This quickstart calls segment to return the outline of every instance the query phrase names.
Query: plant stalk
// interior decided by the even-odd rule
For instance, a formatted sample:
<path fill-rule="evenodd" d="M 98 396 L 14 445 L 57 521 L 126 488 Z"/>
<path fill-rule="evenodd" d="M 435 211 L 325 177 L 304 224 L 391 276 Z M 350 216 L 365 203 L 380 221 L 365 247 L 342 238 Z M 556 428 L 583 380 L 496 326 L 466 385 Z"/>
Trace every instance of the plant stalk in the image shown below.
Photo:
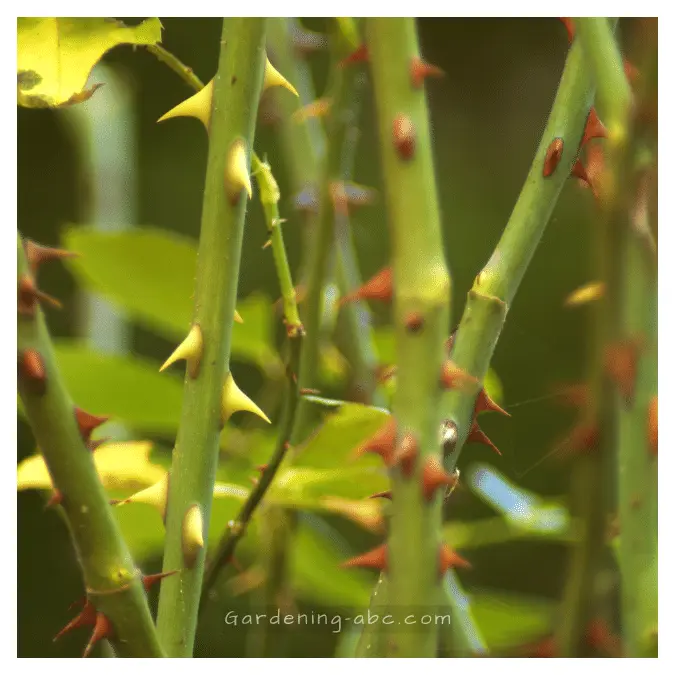
<path fill-rule="evenodd" d="M 232 323 L 236 301 L 246 202 L 244 186 L 236 190 L 227 187 L 225 177 L 235 144 L 243 142 L 247 159 L 252 153 L 256 115 L 262 87 L 265 58 L 265 18 L 224 18 L 223 23 L 220 59 L 214 83 L 206 177 L 198 258 L 193 324 L 199 324 L 203 337 L 203 349 L 197 376 L 186 373 L 182 414 L 172 462 L 166 523 L 164 571 L 180 569 L 181 573 L 167 579 L 161 589 L 157 622 L 160 638 L 171 657 L 188 657 L 192 655 L 204 566 L 205 553 L 203 545 L 196 551 L 192 560 L 183 557 L 187 539 L 184 528 L 188 511 L 196 507 L 201 515 L 202 539 L 207 537 L 219 450 L 223 385 L 229 369 Z"/>

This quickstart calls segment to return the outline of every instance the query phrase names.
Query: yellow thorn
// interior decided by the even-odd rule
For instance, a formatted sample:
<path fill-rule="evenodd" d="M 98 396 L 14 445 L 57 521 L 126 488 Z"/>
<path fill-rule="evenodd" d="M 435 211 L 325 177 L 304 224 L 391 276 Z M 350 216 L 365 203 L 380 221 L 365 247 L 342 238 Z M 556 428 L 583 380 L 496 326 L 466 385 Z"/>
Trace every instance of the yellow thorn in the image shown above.
<path fill-rule="evenodd" d="M 161 367 L 159 372 L 162 372 L 171 365 L 177 361 L 183 359 L 187 360 L 188 370 L 191 378 L 196 378 L 198 374 L 201 359 L 203 351 L 203 344 L 202 333 L 199 324 L 194 324 L 187 336 L 184 340 Z"/>
<path fill-rule="evenodd" d="M 117 505 L 132 503 L 140 503 L 152 506 L 158 510 L 163 520 L 165 520 L 169 485 L 169 472 L 158 482 L 138 492 L 123 500 L 117 501 Z"/>
<path fill-rule="evenodd" d="M 208 130 L 210 121 L 213 90 L 213 79 L 205 87 L 191 97 L 183 101 L 159 118 L 158 122 L 177 117 L 194 117 L 200 120 Z"/>
<path fill-rule="evenodd" d="M 204 547 L 204 525 L 201 510 L 197 504 L 193 504 L 187 511 L 183 519 L 182 528 L 181 545 L 186 568 L 191 569 L 194 565 L 199 553 Z"/>
<path fill-rule="evenodd" d="M 247 411 L 255 414 L 263 419 L 268 423 L 272 423 L 263 411 L 245 394 L 241 391 L 234 380 L 231 373 L 228 373 L 223 389 L 221 408 L 221 417 L 223 424 L 227 422 L 233 413 L 240 411 Z"/>
<path fill-rule="evenodd" d="M 243 324 L 245 322 L 244 321 L 240 314 L 235 310 L 234 317 L 234 321 L 237 323 Z"/>
<path fill-rule="evenodd" d="M 591 282 L 580 287 L 567 296 L 563 304 L 568 307 L 578 306 L 584 304 L 600 299 L 604 295 L 605 285 L 601 282 Z"/>
<path fill-rule="evenodd" d="M 252 187 L 249 172 L 245 141 L 241 138 L 234 141 L 229 150 L 225 170 L 225 185 L 228 193 L 233 201 L 237 200 L 241 189 L 245 189 L 250 200 L 252 197 Z"/>
<path fill-rule="evenodd" d="M 269 87 L 280 86 L 285 88 L 298 97 L 299 95 L 297 91 L 290 82 L 283 77 L 273 66 L 267 58 L 266 62 L 263 85 L 263 91 L 266 91 Z"/>
<path fill-rule="evenodd" d="M 319 118 L 326 116 L 329 112 L 331 107 L 332 101 L 330 98 L 321 98 L 310 103 L 296 110 L 292 115 L 292 119 L 297 122 L 303 122 L 310 118 L 318 117 Z"/>

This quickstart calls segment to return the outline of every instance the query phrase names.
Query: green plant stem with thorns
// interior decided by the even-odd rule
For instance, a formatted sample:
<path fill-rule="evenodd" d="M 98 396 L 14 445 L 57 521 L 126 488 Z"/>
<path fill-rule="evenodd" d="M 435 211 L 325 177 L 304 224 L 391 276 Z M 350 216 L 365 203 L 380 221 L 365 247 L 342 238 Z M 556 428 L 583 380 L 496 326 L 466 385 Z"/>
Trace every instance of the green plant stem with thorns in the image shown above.
<path fill-rule="evenodd" d="M 86 446 L 77 423 L 73 404 L 57 366 L 53 347 L 42 311 L 37 305 L 32 315 L 19 315 L 17 339 L 19 352 L 25 356 L 27 350 L 34 350 L 40 357 L 44 379 L 44 387 L 19 368 L 18 389 L 36 441 L 42 453 L 55 487 L 63 496 L 62 505 L 82 571 L 88 598 L 112 623 L 114 647 L 118 654 L 125 657 L 164 657 L 153 623 L 139 571 L 135 566 L 108 502 L 108 498 L 98 476 L 91 452 Z M 19 279 L 31 277 L 22 241 L 17 237 L 17 266 Z"/>
<path fill-rule="evenodd" d="M 235 309 L 246 203 L 245 184 L 227 186 L 226 176 L 235 144 L 243 143 L 246 156 L 250 157 L 253 142 L 257 109 L 262 88 L 265 58 L 265 18 L 224 18 L 223 23 L 220 59 L 214 86 L 209 137 L 209 148 L 198 258 L 193 324 L 199 324 L 203 337 L 203 347 L 197 377 L 186 374 L 182 414 L 171 469 L 167 512 L 164 570 L 182 570 L 162 584 L 157 624 L 161 640 L 171 657 L 187 657 L 192 656 L 203 574 L 205 553 L 203 547 L 195 551 L 193 560 L 186 559 L 186 516 L 191 509 L 199 509 L 203 539 L 207 537 L 219 449 L 223 384 L 229 369 L 232 321 Z"/>
<path fill-rule="evenodd" d="M 400 457 L 392 469 L 392 510 L 387 547 L 388 603 L 399 619 L 413 608 L 438 608 L 443 574 L 439 568 L 443 493 L 437 489 L 428 501 L 422 489 L 422 469 L 428 461 L 442 458 L 438 434 L 441 421 L 439 380 L 449 322 L 450 277 L 444 259 L 427 109 L 424 89 L 412 85 L 410 69 L 412 60 L 420 57 L 415 19 L 384 19 L 366 20 L 366 32 L 374 88 L 388 215 L 392 240 L 397 369 L 397 385 L 393 411 L 397 426 L 396 454 Z M 438 626 L 404 630 L 399 626 L 386 635 L 387 655 L 395 657 L 435 657 L 438 644 Z"/>
<path fill-rule="evenodd" d="M 602 18 L 578 18 L 579 39 L 595 72 L 598 83 L 598 96 L 608 121 L 607 158 L 600 189 L 601 208 L 597 247 L 602 263 L 606 291 L 595 309 L 597 326 L 595 395 L 600 394 L 605 405 L 596 405 L 602 445 L 613 442 L 619 450 L 613 465 L 618 464 L 619 538 L 618 554 L 621 576 L 622 628 L 624 655 L 628 657 L 656 656 L 658 647 L 658 504 L 656 448 L 650 446 L 650 405 L 657 395 L 657 272 L 646 204 L 645 164 L 650 165 L 652 152 L 634 116 L 636 105 L 624 70 L 622 58 L 609 21 Z M 634 351 L 635 377 L 622 392 L 609 380 L 606 368 L 607 351 L 611 342 Z M 650 76 L 642 77 L 638 101 L 649 95 Z M 646 74 L 655 69 L 655 63 L 646 63 Z"/>
<path fill-rule="evenodd" d="M 244 536 L 247 526 L 273 480 L 287 452 L 290 435 L 299 399 L 298 385 L 296 377 L 304 335 L 304 328 L 299 317 L 295 291 L 283 239 L 278 203 L 280 198 L 279 189 L 268 164 L 261 162 L 255 155 L 252 163 L 253 173 L 257 179 L 274 257 L 277 275 L 282 293 L 289 354 L 286 369 L 286 387 L 282 417 L 274 452 L 266 467 L 262 472 L 259 481 L 246 500 L 232 526 L 225 532 L 206 567 L 202 592 L 202 605 L 206 601 L 209 592 L 213 587 L 222 568 L 231 560 L 238 542 Z"/>

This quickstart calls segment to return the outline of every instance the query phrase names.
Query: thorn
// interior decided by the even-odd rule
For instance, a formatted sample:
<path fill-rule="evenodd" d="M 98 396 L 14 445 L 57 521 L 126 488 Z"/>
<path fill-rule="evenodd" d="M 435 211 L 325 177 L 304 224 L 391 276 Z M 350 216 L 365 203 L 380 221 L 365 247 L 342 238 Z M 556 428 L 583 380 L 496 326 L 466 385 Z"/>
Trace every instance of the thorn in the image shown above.
<path fill-rule="evenodd" d="M 164 572 L 142 576 L 142 583 L 146 592 L 156 583 L 167 577 L 171 576 L 177 573 L 180 570 L 172 570 L 174 571 Z"/>
<path fill-rule="evenodd" d="M 419 446 L 416 438 L 412 433 L 408 432 L 402 438 L 400 446 L 394 456 L 394 463 L 399 465 L 402 475 L 409 479 L 413 475 L 417 459 L 419 455 Z"/>
<path fill-rule="evenodd" d="M 379 366 L 377 369 L 376 376 L 378 384 L 382 384 L 384 383 L 396 375 L 397 369 L 397 365 L 388 365 L 384 366 Z"/>
<path fill-rule="evenodd" d="M 469 442 L 481 443 L 486 445 L 493 449 L 499 456 L 503 455 L 482 430 L 476 421 L 474 420 L 466 440 Z"/>
<path fill-rule="evenodd" d="M 387 544 L 383 544 L 370 551 L 352 558 L 342 563 L 341 567 L 345 568 L 362 567 L 360 568 L 374 569 L 386 572 L 388 560 Z"/>
<path fill-rule="evenodd" d="M 152 506 L 158 510 L 163 520 L 165 522 L 170 478 L 168 471 L 163 479 L 152 485 L 124 499 L 118 500 L 114 500 L 116 506 L 132 503 L 140 503 Z"/>
<path fill-rule="evenodd" d="M 234 315 L 234 321 L 237 323 L 242 324 L 245 322 L 244 321 L 240 314 L 235 310 Z"/>
<path fill-rule="evenodd" d="M 390 490 L 386 490 L 384 491 L 372 494 L 369 498 L 372 499 L 378 498 L 382 498 L 391 500 L 392 498 L 392 494 Z"/>
<path fill-rule="evenodd" d="M 311 395 L 315 396 L 319 396 L 321 394 L 320 390 L 311 388 L 300 388 L 299 393 L 302 396 Z"/>
<path fill-rule="evenodd" d="M 394 449 L 396 434 L 396 423 L 394 418 L 390 417 L 387 421 L 374 435 L 359 446 L 354 453 L 357 458 L 366 453 L 374 453 L 380 456 L 388 467 L 391 463 L 394 455 Z"/>
<path fill-rule="evenodd" d="M 99 439 L 86 441 L 85 445 L 89 451 L 93 453 L 101 446 L 111 441 L 110 437 Z"/>
<path fill-rule="evenodd" d="M 170 110 L 157 120 L 158 123 L 176 117 L 193 117 L 201 121 L 207 130 L 209 129 L 212 104 L 213 88 L 213 79 L 205 87 L 189 98 L 180 103 Z"/>
<path fill-rule="evenodd" d="M 263 92 L 272 87 L 279 86 L 285 88 L 297 97 L 300 97 L 297 91 L 290 82 L 279 73 L 270 62 L 269 59 L 266 59 L 264 77 L 262 90 Z"/>
<path fill-rule="evenodd" d="M 658 397 L 653 395 L 649 402 L 648 413 L 648 427 L 647 431 L 650 450 L 654 456 L 657 456 L 658 448 Z"/>
<path fill-rule="evenodd" d="M 448 359 L 444 363 L 441 370 L 440 383 L 446 389 L 452 389 L 467 390 L 472 386 L 478 384 L 478 379 L 472 376 L 465 371 L 459 368 L 453 361 Z"/>
<path fill-rule="evenodd" d="M 394 146 L 399 157 L 403 160 L 408 161 L 412 159 L 415 153 L 416 141 L 416 135 L 415 128 L 411 119 L 407 115 L 400 114 L 394 119 L 392 127 L 392 135 Z"/>
<path fill-rule="evenodd" d="M 18 285 L 18 294 L 17 309 L 19 314 L 30 317 L 34 316 L 38 302 L 45 302 L 58 309 L 63 308 L 59 300 L 39 290 L 35 284 L 34 280 L 28 275 L 24 273 L 19 280 Z"/>
<path fill-rule="evenodd" d="M 62 637 L 62 636 L 76 628 L 86 626 L 95 625 L 97 612 L 95 607 L 87 597 L 80 613 L 69 622 L 53 639 L 54 643 Z"/>
<path fill-rule="evenodd" d="M 443 70 L 436 66 L 427 62 L 419 57 L 416 56 L 411 59 L 410 68 L 411 83 L 414 89 L 420 89 L 424 82 L 425 78 L 430 77 L 443 77 L 445 74 Z"/>
<path fill-rule="evenodd" d="M 490 397 L 483 387 L 478 394 L 474 408 L 474 415 L 478 415 L 479 413 L 487 411 L 496 412 L 511 418 L 511 415 L 494 401 Z"/>
<path fill-rule="evenodd" d="M 424 325 L 424 319 L 423 315 L 419 312 L 412 312 L 406 316 L 404 320 L 406 330 L 411 333 L 416 333 L 420 332 Z"/>
<path fill-rule="evenodd" d="M 258 471 L 261 473 L 265 472 L 268 469 L 269 465 L 267 464 L 260 464 L 262 465 L 258 465 L 255 467 L 257 471 Z"/>
<path fill-rule="evenodd" d="M 638 363 L 643 346 L 642 340 L 631 339 L 610 345 L 605 350 L 605 367 L 610 378 L 618 388 L 626 404 L 630 405 L 633 399 Z"/>
<path fill-rule="evenodd" d="M 193 380 L 197 377 L 203 352 L 203 341 L 202 332 L 199 324 L 194 324 L 187 336 L 180 344 L 160 368 L 158 372 L 163 372 L 171 365 L 179 360 L 186 359 L 189 375 Z"/>
<path fill-rule="evenodd" d="M 233 413 L 240 411 L 248 411 L 258 416 L 267 422 L 271 424 L 270 420 L 264 412 L 247 396 L 240 390 L 230 372 L 226 377 L 222 392 L 221 407 L 221 421 L 223 425 L 227 422 Z"/>
<path fill-rule="evenodd" d="M 44 509 L 46 510 L 54 507 L 60 505 L 63 501 L 63 494 L 59 491 L 55 489 L 49 499 L 46 503 Z"/>
<path fill-rule="evenodd" d="M 237 204 L 242 189 L 244 189 L 251 200 L 252 196 L 252 188 L 249 171 L 249 164 L 246 149 L 246 144 L 244 140 L 240 138 L 233 142 L 229 150 L 226 163 L 224 179 L 225 187 L 227 193 L 232 204 Z"/>
<path fill-rule="evenodd" d="M 440 548 L 439 553 L 439 576 L 442 578 L 449 568 L 462 568 L 469 569 L 471 568 L 471 564 L 460 556 L 445 543 L 443 543 Z"/>
<path fill-rule="evenodd" d="M 92 432 L 100 426 L 107 422 L 110 418 L 107 416 L 99 416 L 93 415 L 76 406 L 74 406 L 75 419 L 82 438 L 86 443 L 90 441 Z"/>
<path fill-rule="evenodd" d="M 605 284 L 602 282 L 590 282 L 579 287 L 566 297 L 564 301 L 564 306 L 569 307 L 573 307 L 595 301 L 603 297 L 605 292 Z"/>
<path fill-rule="evenodd" d="M 199 505 L 194 504 L 187 509 L 183 520 L 181 538 L 181 545 L 185 566 L 189 569 L 193 568 L 198 556 L 199 552 L 204 549 L 204 526 L 202 514 Z"/>
<path fill-rule="evenodd" d="M 268 248 L 272 245 L 272 241 L 273 240 L 269 239 L 263 244 L 262 249 L 263 250 L 264 250 Z"/>
<path fill-rule="evenodd" d="M 376 300 L 384 302 L 390 302 L 393 297 L 393 288 L 392 267 L 385 267 L 367 281 L 358 289 L 340 299 L 338 307 L 355 300 Z"/>
<path fill-rule="evenodd" d="M 339 67 L 343 67 L 354 64 L 359 63 L 367 62 L 369 59 L 369 55 L 367 47 L 364 43 L 348 56 L 340 61 L 338 64 Z"/>
<path fill-rule="evenodd" d="M 44 362 L 40 353 L 35 349 L 26 349 L 21 353 L 18 365 L 18 372 L 19 376 L 26 380 L 26 383 L 35 394 L 42 395 L 45 393 L 47 380 Z"/>
<path fill-rule="evenodd" d="M 72 252 L 67 250 L 43 246 L 31 240 L 27 239 L 23 241 L 27 260 L 33 276 L 37 276 L 38 269 L 41 264 L 54 260 L 68 258 L 79 257 L 80 253 Z"/>
<path fill-rule="evenodd" d="M 588 453 L 597 449 L 600 438 L 599 431 L 596 424 L 592 422 L 584 422 L 575 426 L 567 437 L 558 445 L 561 452 L 561 458 L 568 458 L 575 455 Z"/>
<path fill-rule="evenodd" d="M 249 480 L 254 487 L 256 487 L 260 484 L 258 483 L 260 482 L 258 477 L 249 477 Z"/>
<path fill-rule="evenodd" d="M 324 50 L 328 44 L 328 40 L 324 34 L 314 31 L 310 31 L 294 22 L 290 30 L 293 47 L 300 56 L 304 57 L 314 52 Z"/>
<path fill-rule="evenodd" d="M 457 476 L 446 473 L 438 457 L 434 456 L 429 456 L 424 465 L 422 476 L 422 491 L 427 502 L 431 501 L 437 489 L 445 484 L 449 488 L 453 488 L 457 481 Z"/>
<path fill-rule="evenodd" d="M 311 102 L 295 111 L 292 115 L 292 119 L 296 122 L 301 123 L 312 118 L 323 118 L 330 112 L 332 104 L 332 99 L 328 97 L 324 97 Z"/>
<path fill-rule="evenodd" d="M 595 107 L 593 105 L 590 109 L 586 123 L 580 147 L 581 148 L 592 139 L 597 138 L 607 138 L 608 134 L 606 127 L 600 120 L 597 114 Z"/>
<path fill-rule="evenodd" d="M 93 648 L 100 640 L 111 637 L 113 632 L 112 624 L 106 615 L 101 612 L 97 612 L 95 619 L 95 623 L 93 632 L 83 654 L 83 658 L 87 658 Z"/>
<path fill-rule="evenodd" d="M 575 27 L 573 22 L 571 18 L 560 17 L 559 19 L 563 24 L 566 30 L 569 44 L 573 42 L 575 35 Z"/>
<path fill-rule="evenodd" d="M 563 138 L 556 137 L 550 144 L 547 149 L 543 165 L 543 175 L 545 178 L 551 176 L 554 172 L 562 156 L 564 145 Z"/>

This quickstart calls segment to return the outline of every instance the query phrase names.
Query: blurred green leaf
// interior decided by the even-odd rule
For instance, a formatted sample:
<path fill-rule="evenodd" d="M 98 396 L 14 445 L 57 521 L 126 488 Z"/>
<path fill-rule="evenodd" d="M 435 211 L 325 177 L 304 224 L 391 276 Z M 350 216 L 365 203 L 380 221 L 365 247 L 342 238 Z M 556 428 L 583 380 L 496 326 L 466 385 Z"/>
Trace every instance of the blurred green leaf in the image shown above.
<path fill-rule="evenodd" d="M 123 232 L 99 232 L 90 227 L 68 227 L 63 236 L 64 248 L 80 253 L 80 257 L 69 259 L 67 263 L 81 285 L 102 295 L 115 303 L 131 317 L 170 340 L 178 342 L 184 338 L 189 328 L 193 310 L 193 298 L 196 270 L 197 246 L 193 240 L 156 228 L 140 228 Z M 278 375 L 281 370 L 280 359 L 274 347 L 272 303 L 262 295 L 253 295 L 238 304 L 238 310 L 245 323 L 234 325 L 232 339 L 232 353 L 234 357 L 257 365 L 270 374 Z"/>
<path fill-rule="evenodd" d="M 177 429 L 181 411 L 182 381 L 169 374 L 160 374 L 156 363 L 137 356 L 132 357 L 103 354 L 91 350 L 81 341 L 59 341 L 55 346 L 57 362 L 71 396 L 75 404 L 94 414 L 106 415 L 125 422 L 142 432 L 173 433 Z"/>
<path fill-rule="evenodd" d="M 548 633 L 552 629 L 556 606 L 553 601 L 512 594 L 473 590 L 470 594 L 473 614 L 490 649 L 501 649 L 518 646 L 537 639 Z"/>

